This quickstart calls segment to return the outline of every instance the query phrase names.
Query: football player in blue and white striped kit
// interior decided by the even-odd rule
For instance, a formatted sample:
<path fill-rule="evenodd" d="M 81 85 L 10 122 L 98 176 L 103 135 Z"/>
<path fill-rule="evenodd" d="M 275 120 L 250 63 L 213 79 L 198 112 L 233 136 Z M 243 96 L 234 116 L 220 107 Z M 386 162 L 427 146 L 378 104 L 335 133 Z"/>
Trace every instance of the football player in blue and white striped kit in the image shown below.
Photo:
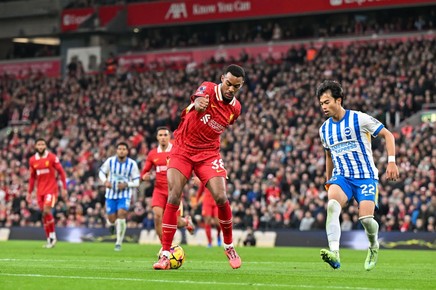
<path fill-rule="evenodd" d="M 339 82 L 326 80 L 318 86 L 316 94 L 323 112 L 328 119 L 324 122 L 319 131 L 322 143 L 326 152 L 326 188 L 328 192 L 326 231 L 330 249 L 321 249 L 321 258 L 335 269 L 340 268 L 339 245 L 341 232 L 339 218 L 342 208 L 354 198 L 359 205 L 359 219 L 364 228 L 370 243 L 364 267 L 368 271 L 373 269 L 377 262 L 379 246 L 378 239 L 379 226 L 374 217 L 374 210 L 377 205 L 378 191 L 378 171 L 374 163 L 371 145 L 371 137 L 381 136 L 385 139 L 388 163 L 386 173 L 386 179 L 396 181 L 399 177 L 399 172 L 395 162 L 395 140 L 391 132 L 385 128 L 383 124 L 367 114 L 357 111 L 343 109 L 344 93 Z"/>
<path fill-rule="evenodd" d="M 116 147 L 116 155 L 109 157 L 100 168 L 99 174 L 99 178 L 106 188 L 106 192 L 105 196 L 106 200 L 106 210 L 108 217 L 108 223 L 113 229 L 115 225 L 116 237 L 115 251 L 120 251 L 126 230 L 126 218 L 130 205 L 132 193 L 132 188 L 138 187 L 140 182 L 140 173 L 136 162 L 127 156 L 129 148 L 126 142 L 119 142 Z"/>

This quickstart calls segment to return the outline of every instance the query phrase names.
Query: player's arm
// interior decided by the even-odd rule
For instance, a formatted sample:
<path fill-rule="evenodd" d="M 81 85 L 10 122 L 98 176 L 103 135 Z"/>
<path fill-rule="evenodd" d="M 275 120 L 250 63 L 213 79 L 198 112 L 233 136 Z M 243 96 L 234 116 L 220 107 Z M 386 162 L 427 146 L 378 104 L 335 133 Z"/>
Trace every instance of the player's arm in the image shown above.
<path fill-rule="evenodd" d="M 28 193 L 26 199 L 29 205 L 31 203 L 32 195 L 34 188 L 35 180 L 36 176 L 36 172 L 33 167 L 32 164 L 29 164 L 29 169 L 30 175 L 29 180 Z"/>
<path fill-rule="evenodd" d="M 122 190 L 128 187 L 128 188 L 132 188 L 139 187 L 140 181 L 140 173 L 136 162 L 132 161 L 133 163 L 132 171 L 130 175 L 131 179 L 130 181 L 126 182 L 118 183 L 118 189 Z"/>
<path fill-rule="evenodd" d="M 399 172 L 395 159 L 395 139 L 393 135 L 388 129 L 384 128 L 377 134 L 385 139 L 386 146 L 386 150 L 388 154 L 388 163 L 386 171 L 386 177 L 388 180 L 392 180 L 394 181 L 399 178 Z"/>
<path fill-rule="evenodd" d="M 104 186 L 108 188 L 112 188 L 112 185 L 108 179 L 109 167 L 109 163 L 107 159 L 100 168 L 99 173 L 99 178 L 101 182 Z"/>
<path fill-rule="evenodd" d="M 153 165 L 152 160 L 151 162 L 152 158 L 150 155 L 148 156 L 143 169 L 142 170 L 140 174 L 142 182 L 143 181 L 149 181 L 151 180 L 151 176 L 150 171 L 152 169 Z"/>
<path fill-rule="evenodd" d="M 204 112 L 207 108 L 209 104 L 209 95 L 205 95 L 204 97 L 199 97 L 195 98 L 194 102 L 195 110 L 198 112 Z"/>
<path fill-rule="evenodd" d="M 331 179 L 334 167 L 332 159 L 331 152 L 326 142 L 325 137 L 325 123 L 320 127 L 319 132 L 321 142 L 324 148 L 326 158 L 325 162 L 326 170 L 326 182 L 327 182 Z M 325 189 L 328 190 L 329 186 L 328 184 L 325 184 Z"/>
<path fill-rule="evenodd" d="M 330 150 L 325 150 L 326 158 L 326 181 L 330 180 L 332 176 L 333 168 L 334 167 Z M 328 190 L 328 185 L 326 185 L 326 189 Z"/>
<path fill-rule="evenodd" d="M 203 82 L 193 95 L 191 97 L 191 104 L 188 108 L 192 106 L 193 105 L 196 111 L 199 112 L 204 112 L 207 108 L 209 104 L 209 97 L 213 92 L 213 87 L 207 82 Z"/>
<path fill-rule="evenodd" d="M 65 172 L 58 158 L 56 157 L 55 156 L 54 167 L 58 173 L 62 183 L 62 188 L 61 193 L 64 200 L 66 201 L 68 197 L 67 191 L 66 176 Z"/>

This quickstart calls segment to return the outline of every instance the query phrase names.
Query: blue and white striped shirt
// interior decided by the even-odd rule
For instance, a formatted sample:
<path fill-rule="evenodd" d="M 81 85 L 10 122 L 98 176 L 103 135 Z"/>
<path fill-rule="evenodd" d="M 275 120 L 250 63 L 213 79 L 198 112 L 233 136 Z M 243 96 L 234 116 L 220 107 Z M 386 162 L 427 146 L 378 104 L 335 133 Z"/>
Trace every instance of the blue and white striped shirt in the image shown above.
<path fill-rule="evenodd" d="M 340 121 L 336 122 L 331 118 L 327 119 L 320 128 L 319 132 L 323 146 L 326 150 L 330 150 L 334 167 L 332 176 L 339 175 L 359 179 L 369 178 L 378 179 L 378 170 L 374 163 L 371 146 L 371 136 L 375 138 L 384 127 L 382 123 L 367 114 L 357 111 L 347 110 L 344 116 Z"/>
<path fill-rule="evenodd" d="M 112 183 L 112 188 L 106 188 L 106 192 L 105 197 L 109 199 L 130 198 L 132 194 L 132 187 L 138 187 L 140 175 L 138 167 L 136 162 L 130 158 L 127 157 L 123 163 L 120 163 L 116 155 L 114 155 L 106 160 L 100 169 L 99 173 L 99 177 L 102 182 L 109 181 Z M 122 190 L 117 189 L 117 184 L 122 182 L 127 183 L 129 186 Z"/>

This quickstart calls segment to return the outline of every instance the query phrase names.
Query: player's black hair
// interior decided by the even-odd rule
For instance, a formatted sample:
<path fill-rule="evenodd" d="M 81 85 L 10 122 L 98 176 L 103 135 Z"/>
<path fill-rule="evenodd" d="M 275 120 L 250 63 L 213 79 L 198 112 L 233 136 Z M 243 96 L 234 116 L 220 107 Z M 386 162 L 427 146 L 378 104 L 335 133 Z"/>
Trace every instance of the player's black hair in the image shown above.
<path fill-rule="evenodd" d="M 226 69 L 224 74 L 226 74 L 230 72 L 233 76 L 238 77 L 242 77 L 245 81 L 245 72 L 243 68 L 235 64 L 230 64 Z"/>
<path fill-rule="evenodd" d="M 160 130 L 168 130 L 166 131 L 171 132 L 169 128 L 164 126 L 161 126 L 157 128 L 156 131 L 156 136 Z"/>
<path fill-rule="evenodd" d="M 316 94 L 317 98 L 319 99 L 325 92 L 330 91 L 333 98 L 336 99 L 341 98 L 342 100 L 342 105 L 344 102 L 345 97 L 344 94 L 343 89 L 339 82 L 331 80 L 325 80 L 317 87 Z"/>
<path fill-rule="evenodd" d="M 129 149 L 129 147 L 127 143 L 123 141 L 118 143 L 117 142 L 116 148 L 118 148 L 120 146 L 125 146 L 128 151 Z"/>
<path fill-rule="evenodd" d="M 43 138 L 38 138 L 35 140 L 35 144 L 36 144 L 40 141 L 44 142 L 47 146 L 47 141 Z"/>

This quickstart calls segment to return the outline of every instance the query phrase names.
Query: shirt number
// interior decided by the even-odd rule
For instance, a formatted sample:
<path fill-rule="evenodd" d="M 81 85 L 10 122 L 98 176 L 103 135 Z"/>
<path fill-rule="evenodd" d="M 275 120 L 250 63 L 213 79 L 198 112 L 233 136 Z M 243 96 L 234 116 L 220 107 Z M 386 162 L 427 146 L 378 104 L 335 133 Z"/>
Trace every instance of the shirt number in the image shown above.
<path fill-rule="evenodd" d="M 375 186 L 371 184 L 367 185 L 363 184 L 365 185 L 361 185 L 360 188 L 362 189 L 361 193 L 366 196 L 371 195 L 375 195 L 375 190 L 376 192 Z"/>

